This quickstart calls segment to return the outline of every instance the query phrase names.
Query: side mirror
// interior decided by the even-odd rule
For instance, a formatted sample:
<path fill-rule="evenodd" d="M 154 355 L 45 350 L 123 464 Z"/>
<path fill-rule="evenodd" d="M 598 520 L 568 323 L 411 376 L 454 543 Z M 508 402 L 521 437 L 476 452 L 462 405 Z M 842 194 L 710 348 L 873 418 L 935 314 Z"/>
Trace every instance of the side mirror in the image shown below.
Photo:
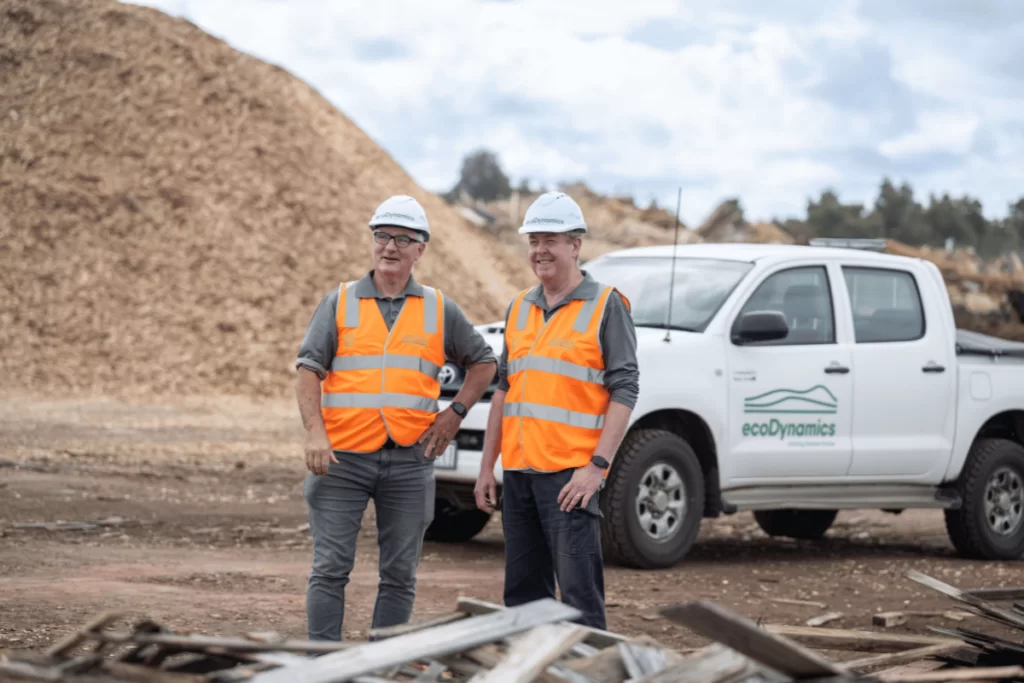
<path fill-rule="evenodd" d="M 760 311 L 747 313 L 741 316 L 734 325 L 732 333 L 732 342 L 740 345 L 755 342 L 772 341 L 785 339 L 789 332 L 788 324 L 783 314 L 776 311 Z"/>

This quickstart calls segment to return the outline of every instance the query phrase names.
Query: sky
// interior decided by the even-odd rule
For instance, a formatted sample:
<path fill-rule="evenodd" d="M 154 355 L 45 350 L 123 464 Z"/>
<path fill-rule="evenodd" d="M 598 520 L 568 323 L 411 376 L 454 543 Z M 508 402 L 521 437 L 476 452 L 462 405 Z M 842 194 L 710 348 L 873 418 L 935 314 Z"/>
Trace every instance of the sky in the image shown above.
<path fill-rule="evenodd" d="M 873 203 L 882 177 L 910 184 L 923 204 L 931 193 L 976 196 L 991 219 L 1006 216 L 1007 205 L 1024 196 L 1024 0 L 512 0 L 132 0 L 187 19 L 236 48 L 282 67 L 309 83 L 383 147 L 426 189 L 444 193 L 456 183 L 463 156 L 480 147 L 494 151 L 514 185 L 526 176 L 534 187 L 581 180 L 601 193 L 631 194 L 640 206 L 653 200 L 673 212 L 682 189 L 681 220 L 697 226 L 723 199 L 739 198 L 749 221 L 804 217 L 808 200 L 831 188 L 846 202 Z"/>

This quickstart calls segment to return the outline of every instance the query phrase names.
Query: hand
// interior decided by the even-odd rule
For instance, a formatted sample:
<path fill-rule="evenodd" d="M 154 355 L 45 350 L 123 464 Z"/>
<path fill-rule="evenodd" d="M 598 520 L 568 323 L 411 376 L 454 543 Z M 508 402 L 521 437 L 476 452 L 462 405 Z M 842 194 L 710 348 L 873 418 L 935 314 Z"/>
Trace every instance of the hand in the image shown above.
<path fill-rule="evenodd" d="M 327 475 L 330 463 L 339 464 L 337 460 L 325 433 L 307 433 L 304 449 L 305 451 L 307 469 L 315 475 Z"/>
<path fill-rule="evenodd" d="M 581 509 L 585 509 L 600 485 L 606 471 L 592 464 L 588 464 L 575 470 L 570 480 L 561 490 L 558 497 L 558 502 L 562 511 L 569 512 L 578 504 Z"/>
<path fill-rule="evenodd" d="M 477 506 L 480 510 L 487 512 L 494 512 L 497 503 L 496 486 L 496 482 L 493 471 L 482 469 L 477 479 L 474 489 L 474 493 Z"/>
<path fill-rule="evenodd" d="M 443 453 L 455 436 L 461 424 L 462 419 L 449 407 L 437 415 L 434 422 L 421 436 L 417 442 L 421 444 L 426 442 L 425 455 L 428 459 L 432 459 Z"/>

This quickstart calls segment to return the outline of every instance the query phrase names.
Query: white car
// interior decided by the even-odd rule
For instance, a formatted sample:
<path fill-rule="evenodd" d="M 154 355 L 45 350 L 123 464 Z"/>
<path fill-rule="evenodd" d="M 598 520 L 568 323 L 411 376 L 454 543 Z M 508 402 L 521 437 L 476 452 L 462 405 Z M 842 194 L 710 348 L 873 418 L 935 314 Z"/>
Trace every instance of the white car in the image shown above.
<path fill-rule="evenodd" d="M 932 262 L 857 248 L 740 244 L 698 244 L 628 249 L 601 256 L 583 266 L 600 281 L 617 286 L 630 299 L 638 340 L 640 391 L 628 431 L 616 455 L 601 499 L 604 552 L 612 563 L 655 569 L 679 563 L 694 542 L 702 519 L 749 509 L 767 534 L 807 539 L 822 537 L 840 509 L 942 508 L 952 545 L 965 557 L 1016 559 L 1024 550 L 1024 345 L 957 329 L 942 274 Z M 455 442 L 436 465 L 437 513 L 427 538 L 442 541 L 466 541 L 482 530 L 490 516 L 476 508 L 472 491 L 479 469 L 490 392 L 467 415 Z M 460 385 L 460 369 L 446 365 L 442 398 L 450 400 Z M 503 322 L 478 327 L 498 354 L 502 348 Z"/>

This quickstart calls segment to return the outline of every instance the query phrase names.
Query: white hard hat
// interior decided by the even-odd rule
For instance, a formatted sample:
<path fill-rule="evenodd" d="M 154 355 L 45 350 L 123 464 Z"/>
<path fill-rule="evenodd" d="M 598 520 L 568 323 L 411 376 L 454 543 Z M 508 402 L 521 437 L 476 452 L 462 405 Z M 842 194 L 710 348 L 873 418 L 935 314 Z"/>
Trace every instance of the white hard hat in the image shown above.
<path fill-rule="evenodd" d="M 390 197 L 378 206 L 368 225 L 371 229 L 378 226 L 387 225 L 406 228 L 418 231 L 423 234 L 425 240 L 429 240 L 430 230 L 425 211 L 416 199 L 407 195 L 395 195 Z"/>
<path fill-rule="evenodd" d="M 526 212 L 523 223 L 518 232 L 522 234 L 541 232 L 562 233 L 580 229 L 587 232 L 587 227 L 580 207 L 570 196 L 562 192 L 546 192 L 538 197 L 530 206 Z"/>

